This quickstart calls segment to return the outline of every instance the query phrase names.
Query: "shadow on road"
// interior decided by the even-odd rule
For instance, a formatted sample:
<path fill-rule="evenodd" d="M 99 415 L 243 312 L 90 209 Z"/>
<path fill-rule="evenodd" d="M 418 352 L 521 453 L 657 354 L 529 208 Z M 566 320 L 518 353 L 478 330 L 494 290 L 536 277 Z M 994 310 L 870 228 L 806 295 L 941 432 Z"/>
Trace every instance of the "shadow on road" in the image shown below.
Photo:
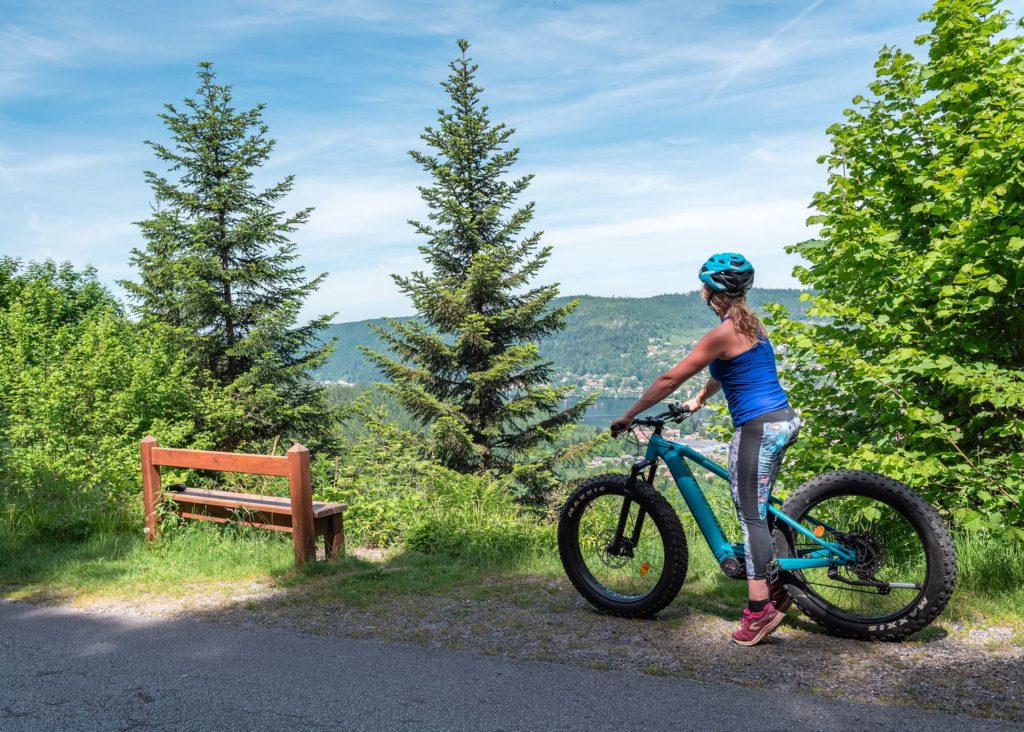
<path fill-rule="evenodd" d="M 431 652 L 470 651 L 477 657 L 558 662 L 565 669 L 586 669 L 651 678 L 731 684 L 733 689 L 760 689 L 872 703 L 903 705 L 1023 721 L 1024 653 L 1006 634 L 975 637 L 966 632 L 954 637 L 937 625 L 911 643 L 873 644 L 834 638 L 792 609 L 785 625 L 762 646 L 747 650 L 727 642 L 739 615 L 734 581 L 723 578 L 685 588 L 679 599 L 652 621 L 624 620 L 595 613 L 557 572 L 525 569 L 513 563 L 490 565 L 406 552 L 370 560 L 352 558 L 293 571 L 288 541 L 239 541 L 207 548 L 226 553 L 213 564 L 192 544 L 151 551 L 137 539 L 59 547 L 50 556 L 24 551 L 0 569 L 0 584 L 33 602 L 90 604 L 98 611 L 74 622 L 122 625 L 127 648 L 143 627 L 177 629 L 177 622 L 229 631 L 267 629 L 334 640 L 357 639 L 415 644 Z M 229 565 L 235 551 L 240 563 L 260 551 L 266 555 L 263 579 L 212 574 L 211 566 Z M 88 599 L 91 585 L 113 585 L 118 596 Z M 79 648 L 74 635 L 61 643 L 68 649 Z M 197 580 L 180 583 L 194 565 Z M 105 643 L 120 643 L 120 633 L 111 632 Z M 171 587 L 160 572 L 180 579 Z M 218 651 L 214 650 L 195 649 L 196 658 Z"/>
<path fill-rule="evenodd" d="M 601 671 L 585 668 L 311 634 L 250 623 L 205 622 L 204 614 L 174 619 L 152 619 L 0 601 L 4 664 L 0 665 L 0 725 L 6 730 L 69 729 L 291 729 L 318 726 L 356 730 L 566 730 L 676 729 L 729 730 L 748 727 L 751 708 L 767 723 L 761 729 L 854 730 L 932 730 L 938 725 L 967 730 L 1011 729 L 1009 725 L 927 712 L 894 715 L 890 708 L 720 684 L 710 685 L 621 671 Z"/>

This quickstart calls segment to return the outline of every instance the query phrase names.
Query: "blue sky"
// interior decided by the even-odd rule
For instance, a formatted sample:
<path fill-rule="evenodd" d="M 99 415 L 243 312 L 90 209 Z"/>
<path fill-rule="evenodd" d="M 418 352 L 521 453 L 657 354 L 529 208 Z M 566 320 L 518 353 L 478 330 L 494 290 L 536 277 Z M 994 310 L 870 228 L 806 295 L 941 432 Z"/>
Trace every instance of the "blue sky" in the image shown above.
<path fill-rule="evenodd" d="M 330 272 L 328 282 L 307 305 L 306 315 L 337 310 L 339 322 L 412 311 L 388 276 L 419 267 L 418 239 L 405 220 L 425 214 L 415 186 L 429 181 L 407 155 L 445 100 L 440 86 L 460 36 L 469 39 L 493 118 L 516 128 L 521 155 L 516 172 L 537 175 L 525 199 L 537 201 L 536 227 L 555 251 L 543 278 L 560 282 L 563 294 L 642 295 L 695 290 L 697 266 L 713 251 L 740 250 L 755 262 L 761 286 L 790 286 L 794 260 L 782 247 L 814 234 L 805 225 L 811 195 L 823 185 L 826 173 L 814 160 L 828 148 L 824 130 L 871 80 L 877 51 L 888 42 L 910 49 L 928 2 L 879 0 L 607 2 L 421 2 L 282 0 L 263 2 L 53 2 L 0 0 L 0 252 L 28 259 L 52 258 L 95 266 L 105 283 L 132 277 L 127 255 L 142 242 L 132 222 L 146 217 L 152 200 L 141 171 L 160 168 L 143 141 L 168 139 L 157 117 L 164 102 L 178 103 L 196 89 L 195 62 L 212 60 L 221 81 L 233 84 L 238 107 L 267 103 L 265 118 L 279 144 L 262 174 L 268 183 L 292 172 L 298 178 L 286 209 L 315 206 L 313 217 L 294 237 L 309 273 Z"/>

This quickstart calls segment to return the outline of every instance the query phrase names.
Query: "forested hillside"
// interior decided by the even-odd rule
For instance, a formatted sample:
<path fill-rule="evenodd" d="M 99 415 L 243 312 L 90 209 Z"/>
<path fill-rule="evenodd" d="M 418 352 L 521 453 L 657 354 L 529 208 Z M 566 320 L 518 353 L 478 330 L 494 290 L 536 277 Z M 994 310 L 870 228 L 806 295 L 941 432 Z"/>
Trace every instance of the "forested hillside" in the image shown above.
<path fill-rule="evenodd" d="M 580 305 L 569 317 L 567 329 L 542 341 L 542 355 L 554 363 L 558 379 L 605 391 L 632 391 L 682 357 L 696 339 L 716 323 L 716 319 L 695 291 L 690 293 L 661 295 L 647 298 L 627 298 L 583 296 L 557 298 L 552 305 L 556 307 L 571 299 L 580 299 Z M 379 372 L 359 351 L 358 346 L 381 347 L 368 325 L 384 321 L 379 319 L 333 324 L 324 332 L 339 341 L 333 356 L 319 372 L 323 380 L 369 383 L 380 380 Z M 749 296 L 750 303 L 759 310 L 767 303 L 783 303 L 797 318 L 805 315 L 806 307 L 799 299 L 800 291 L 793 289 L 753 289 Z"/>

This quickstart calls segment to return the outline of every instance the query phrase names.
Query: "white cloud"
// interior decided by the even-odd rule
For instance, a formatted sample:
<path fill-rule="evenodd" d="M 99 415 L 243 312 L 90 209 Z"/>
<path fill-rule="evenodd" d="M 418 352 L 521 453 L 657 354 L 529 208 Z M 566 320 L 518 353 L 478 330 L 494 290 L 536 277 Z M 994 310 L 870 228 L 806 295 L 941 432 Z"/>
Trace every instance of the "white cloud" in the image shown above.
<path fill-rule="evenodd" d="M 405 296 L 398 291 L 391 277 L 392 273 L 406 274 L 421 267 L 422 263 L 417 257 L 405 255 L 392 257 L 369 266 L 335 268 L 318 291 L 308 299 L 302 312 L 302 317 L 307 319 L 329 312 L 337 312 L 338 322 L 407 314 L 411 313 L 412 307 Z M 314 273 L 319 271 L 307 262 L 307 272 Z"/>
<path fill-rule="evenodd" d="M 109 154 L 74 152 L 59 152 L 61 153 L 21 155 L 16 158 L 0 154 L 0 161 L 5 172 L 11 179 L 25 176 L 44 176 L 97 169 L 121 163 L 134 157 L 116 153 Z"/>
<path fill-rule="evenodd" d="M 304 250 L 315 255 L 335 256 L 341 266 L 354 256 L 359 262 L 398 245 L 408 251 L 414 233 L 407 220 L 422 215 L 424 209 L 412 179 L 376 178 L 360 175 L 352 183 L 325 179 L 311 179 L 299 182 L 289 203 L 296 207 L 313 206 L 315 210 L 308 223 L 296 237 L 304 242 Z"/>
<path fill-rule="evenodd" d="M 27 224 L 28 228 L 40 237 L 45 245 L 45 234 L 41 225 L 40 224 L 39 215 L 26 204 L 24 203 L 23 208 L 27 217 Z"/>
<path fill-rule="evenodd" d="M 450 0 L 442 4 L 418 3 L 379 2 L 372 0 L 338 0 L 328 3 L 311 0 L 274 0 L 270 2 L 257 2 L 214 17 L 210 22 L 211 27 L 230 30 L 256 30 L 280 27 L 284 25 L 315 23 L 321 24 L 354 23 L 370 27 L 386 27 L 390 32 L 405 34 L 454 34 L 478 18 L 486 17 L 498 7 L 496 3 L 466 0 Z"/>
<path fill-rule="evenodd" d="M 8 63 L 25 63 L 31 61 L 54 62 L 64 62 L 70 54 L 70 49 L 60 42 L 37 35 L 17 26 L 8 26 L 0 29 L 0 52 Z"/>
<path fill-rule="evenodd" d="M 815 0 L 770 36 L 758 43 L 756 49 L 750 54 L 746 56 L 730 70 L 727 75 L 712 91 L 708 101 L 713 101 L 720 93 L 726 87 L 748 68 L 759 63 L 764 63 L 763 59 L 772 49 L 775 43 L 789 30 L 822 4 L 825 0 Z"/>

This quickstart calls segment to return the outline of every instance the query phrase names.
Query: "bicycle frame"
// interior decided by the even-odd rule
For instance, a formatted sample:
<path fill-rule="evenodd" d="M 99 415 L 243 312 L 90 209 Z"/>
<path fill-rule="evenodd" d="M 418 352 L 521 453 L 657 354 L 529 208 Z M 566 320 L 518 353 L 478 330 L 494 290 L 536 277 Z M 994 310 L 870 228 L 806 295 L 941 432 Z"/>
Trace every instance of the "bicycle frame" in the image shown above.
<path fill-rule="evenodd" d="M 730 557 L 737 559 L 741 564 L 745 561 L 743 544 L 734 544 L 728 541 L 712 509 L 686 461 L 689 460 L 726 480 L 730 479 L 727 469 L 687 446 L 672 442 L 662 437 L 659 429 L 650 435 L 644 460 L 634 465 L 631 476 L 635 476 L 650 466 L 652 480 L 659 458 L 667 465 L 683 498 L 716 559 L 720 565 Z M 798 550 L 800 556 L 777 558 L 779 568 L 785 570 L 799 570 L 847 564 L 855 560 L 855 553 L 850 549 L 818 537 L 811 531 L 779 510 L 782 500 L 771 497 L 767 510 L 777 519 L 817 544 L 820 548 Z M 622 515 L 617 536 L 622 536 L 626 516 Z M 827 525 L 808 517 L 810 522 L 830 530 Z M 628 511 L 628 501 L 624 513 Z"/>

